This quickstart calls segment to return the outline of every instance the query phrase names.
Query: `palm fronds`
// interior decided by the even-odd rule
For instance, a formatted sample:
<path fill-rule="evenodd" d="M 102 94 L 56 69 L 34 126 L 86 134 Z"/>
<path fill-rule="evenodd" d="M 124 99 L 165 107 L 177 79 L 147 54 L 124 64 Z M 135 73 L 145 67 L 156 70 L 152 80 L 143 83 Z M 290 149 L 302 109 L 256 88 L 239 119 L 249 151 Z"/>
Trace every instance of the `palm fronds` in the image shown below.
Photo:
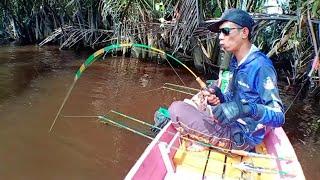
<path fill-rule="evenodd" d="M 252 14 L 257 25 L 253 34 L 253 42 L 278 63 L 285 64 L 291 68 L 278 71 L 290 80 L 290 84 L 295 84 L 309 71 L 313 60 L 320 46 L 320 2 L 316 0 L 306 0 L 290 1 L 290 4 L 281 0 L 282 4 L 276 4 L 276 8 L 281 8 L 284 14 L 268 14 L 267 0 L 239 0 L 235 1 L 227 0 L 211 0 L 207 1 L 197 0 L 116 0 L 11 0 L 0 1 L 0 32 L 10 39 L 25 43 L 29 43 L 42 41 L 40 45 L 53 41 L 59 43 L 62 49 L 81 46 L 88 46 L 94 48 L 112 43 L 121 43 L 126 42 L 146 44 L 160 48 L 190 60 L 196 52 L 199 61 L 208 61 L 212 64 L 218 62 L 220 54 L 218 43 L 216 43 L 216 35 L 208 32 L 203 24 L 207 20 L 215 21 L 225 9 L 233 7 L 246 10 Z M 315 80 L 316 87 L 320 78 L 320 72 L 315 70 L 311 79 Z M 156 8 L 158 2 L 164 5 L 164 9 Z M 138 52 L 146 56 L 146 52 Z"/>

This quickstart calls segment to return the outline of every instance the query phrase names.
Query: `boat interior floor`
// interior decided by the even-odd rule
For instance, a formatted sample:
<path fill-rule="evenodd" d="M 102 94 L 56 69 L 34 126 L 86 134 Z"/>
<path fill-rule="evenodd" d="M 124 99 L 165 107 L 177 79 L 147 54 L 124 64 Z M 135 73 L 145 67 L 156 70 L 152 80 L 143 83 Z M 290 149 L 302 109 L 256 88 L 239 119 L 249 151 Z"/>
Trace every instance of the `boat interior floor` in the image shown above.
<path fill-rule="evenodd" d="M 265 179 L 267 180 L 274 179 L 275 174 L 254 172 L 249 172 L 240 170 L 237 166 L 243 163 L 249 164 L 251 168 L 252 167 L 260 168 L 258 167 L 273 169 L 276 167 L 276 161 L 271 159 L 256 158 L 237 156 L 232 156 L 221 153 L 214 150 L 207 149 L 201 152 L 197 152 L 187 151 L 183 140 L 182 144 L 179 148 L 174 156 L 173 161 L 175 168 L 175 173 L 170 175 L 165 178 L 168 179 L 175 179 L 178 177 L 184 179 Z M 255 152 L 263 154 L 268 154 L 265 146 L 262 142 L 262 144 L 256 147 Z"/>

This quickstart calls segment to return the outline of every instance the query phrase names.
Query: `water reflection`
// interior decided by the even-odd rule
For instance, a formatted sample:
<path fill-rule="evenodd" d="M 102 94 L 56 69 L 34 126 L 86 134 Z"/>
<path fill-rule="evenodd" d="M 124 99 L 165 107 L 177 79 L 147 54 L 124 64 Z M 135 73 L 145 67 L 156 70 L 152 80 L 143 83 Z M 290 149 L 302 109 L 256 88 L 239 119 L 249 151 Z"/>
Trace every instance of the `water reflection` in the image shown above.
<path fill-rule="evenodd" d="M 42 48 L 35 46 L 24 46 L 20 47 L 16 46 L 5 46 L 0 48 L 0 103 L 9 98 L 15 97 L 28 87 L 31 83 L 32 80 L 36 78 L 39 74 L 51 71 L 58 68 L 66 67 L 62 65 L 71 60 L 75 61 L 77 56 L 73 52 L 67 51 L 63 51 L 59 52 L 58 47 L 54 46 L 49 46 Z M 88 53 L 84 54 L 87 55 Z"/>

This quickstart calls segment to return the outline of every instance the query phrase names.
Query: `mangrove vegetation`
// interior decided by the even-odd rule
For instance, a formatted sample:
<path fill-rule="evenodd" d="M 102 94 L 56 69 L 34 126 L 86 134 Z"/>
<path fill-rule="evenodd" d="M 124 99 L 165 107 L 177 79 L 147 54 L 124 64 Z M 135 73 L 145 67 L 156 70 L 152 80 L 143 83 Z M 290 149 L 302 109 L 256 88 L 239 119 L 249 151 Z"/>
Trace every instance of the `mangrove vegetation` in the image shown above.
<path fill-rule="evenodd" d="M 70 49 L 89 48 L 96 49 L 117 43 L 137 43 L 146 44 L 163 50 L 185 61 L 191 62 L 196 69 L 205 73 L 213 69 L 225 69 L 230 55 L 220 51 L 216 34 L 209 32 L 206 28 L 209 24 L 215 22 L 227 8 L 240 8 L 249 12 L 253 15 L 256 23 L 253 34 L 252 41 L 273 60 L 281 80 L 286 84 L 287 88 L 296 87 L 310 96 L 319 100 L 320 92 L 320 77 L 319 64 L 320 42 L 320 0 L 314 0 L 193 0 L 67 0 L 1 0 L 0 5 L 0 44 L 13 43 L 17 45 L 32 44 L 38 44 L 42 46 L 49 43 L 59 45 L 61 49 Z M 129 50 L 124 48 L 116 51 L 124 54 L 145 59 L 160 59 L 164 58 L 151 53 L 135 49 Z"/>

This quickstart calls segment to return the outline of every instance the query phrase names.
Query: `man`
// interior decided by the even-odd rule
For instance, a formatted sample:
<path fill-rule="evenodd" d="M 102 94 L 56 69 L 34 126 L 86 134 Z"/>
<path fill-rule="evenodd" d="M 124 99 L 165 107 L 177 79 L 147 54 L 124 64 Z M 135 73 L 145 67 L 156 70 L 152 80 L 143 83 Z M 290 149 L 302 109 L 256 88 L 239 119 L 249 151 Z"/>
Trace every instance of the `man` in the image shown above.
<path fill-rule="evenodd" d="M 173 103 L 169 108 L 170 115 L 174 126 L 185 136 L 209 143 L 215 146 L 231 149 L 252 150 L 254 147 L 262 142 L 268 128 L 279 127 L 284 123 L 283 105 L 279 97 L 279 92 L 277 88 L 277 83 L 276 72 L 270 59 L 265 55 L 254 45 L 250 41 L 254 22 L 251 16 L 245 11 L 238 9 L 229 9 L 224 12 L 220 20 L 207 28 L 211 31 L 219 33 L 220 47 L 233 54 L 229 67 L 232 77 L 226 93 L 222 94 L 219 88 L 215 86 L 210 87 L 216 93 L 209 93 L 213 91 L 203 91 L 202 94 L 206 95 L 209 105 L 212 105 L 212 116 L 200 111 L 189 103 L 178 101 Z"/>

